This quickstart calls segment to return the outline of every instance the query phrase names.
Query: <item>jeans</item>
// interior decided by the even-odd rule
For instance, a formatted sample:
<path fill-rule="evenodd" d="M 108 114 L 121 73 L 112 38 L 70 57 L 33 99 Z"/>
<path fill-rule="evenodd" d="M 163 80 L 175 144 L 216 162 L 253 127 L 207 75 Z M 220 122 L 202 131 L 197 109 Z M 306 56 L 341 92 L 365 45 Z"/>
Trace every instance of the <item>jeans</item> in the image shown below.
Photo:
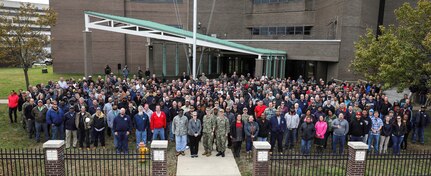
<path fill-rule="evenodd" d="M 251 136 L 247 136 L 246 139 L 246 151 L 248 152 L 252 150 L 253 142 L 253 138 L 252 140 Z"/>
<path fill-rule="evenodd" d="M 374 152 L 377 153 L 379 152 L 379 144 L 380 134 L 370 134 L 369 136 L 368 143 L 369 149 L 367 150 L 371 151 L 371 147 L 373 144 L 374 149 Z M 373 143 L 373 141 L 374 142 L 374 146 Z"/>
<path fill-rule="evenodd" d="M 418 140 L 421 144 L 424 144 L 424 127 L 417 127 L 415 128 L 415 132 L 414 134 L 416 135 L 413 135 L 413 143 L 415 143 L 417 138 Z"/>
<path fill-rule="evenodd" d="M 155 130 L 154 128 L 153 137 L 152 136 L 153 140 L 157 140 L 157 136 L 160 135 L 159 141 L 160 140 L 165 140 L 164 129 L 162 128 L 156 128 Z"/>
<path fill-rule="evenodd" d="M 52 134 L 51 139 L 54 140 L 63 140 L 64 138 L 64 125 L 62 124 L 58 126 L 57 126 L 53 124 L 52 126 L 51 124 L 52 129 L 51 127 L 51 136 Z"/>
<path fill-rule="evenodd" d="M 117 148 L 117 153 L 122 153 L 120 152 L 128 153 L 128 137 L 127 132 L 117 132 L 117 135 L 114 137 L 117 138 L 118 143 Z"/>
<path fill-rule="evenodd" d="M 296 137 L 297 129 L 295 128 L 293 129 L 288 130 L 290 129 L 288 129 L 286 133 L 286 138 L 285 147 L 293 147 L 295 142 L 296 142 Z"/>
<path fill-rule="evenodd" d="M 369 134 L 365 134 L 363 140 L 364 143 L 368 144 L 368 141 L 367 143 Z"/>
<path fill-rule="evenodd" d="M 302 139 L 301 142 L 301 153 L 305 155 L 311 154 L 310 153 L 311 145 L 313 140 L 306 140 Z"/>
<path fill-rule="evenodd" d="M 49 139 L 48 128 L 47 123 L 43 123 L 35 122 L 36 132 L 36 141 L 40 141 L 40 133 L 42 128 L 43 130 L 43 131 L 45 135 L 45 140 L 48 140 Z"/>
<path fill-rule="evenodd" d="M 146 145 L 147 141 L 147 133 L 146 129 L 145 131 L 142 131 L 136 130 L 136 144 L 138 149 L 139 147 L 139 143 L 142 142 Z"/>
<path fill-rule="evenodd" d="M 339 154 L 343 154 L 345 142 L 346 138 L 345 135 L 340 136 L 334 135 L 332 137 L 332 150 L 335 155 L 337 153 L 336 146 L 338 143 L 339 145 Z"/>
<path fill-rule="evenodd" d="M 257 141 L 267 141 L 267 137 L 257 137 Z"/>
<path fill-rule="evenodd" d="M 179 152 L 184 151 L 186 149 L 187 139 L 187 135 L 176 135 L 175 137 L 176 147 L 176 151 Z"/>
<path fill-rule="evenodd" d="M 114 128 L 111 128 L 112 136 L 114 136 L 114 148 L 117 148 L 118 142 L 118 140 L 116 136 L 115 137 L 115 133 L 113 129 Z"/>
<path fill-rule="evenodd" d="M 404 138 L 404 136 L 392 136 L 393 150 L 393 154 L 395 154 L 396 155 L 400 153 L 400 146 Z"/>

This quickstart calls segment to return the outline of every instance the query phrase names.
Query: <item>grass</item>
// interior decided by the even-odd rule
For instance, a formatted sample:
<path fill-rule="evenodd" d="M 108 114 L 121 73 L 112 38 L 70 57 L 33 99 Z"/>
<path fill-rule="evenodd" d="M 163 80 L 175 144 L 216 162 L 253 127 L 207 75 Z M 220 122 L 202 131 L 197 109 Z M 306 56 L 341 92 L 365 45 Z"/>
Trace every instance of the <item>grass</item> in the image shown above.
<path fill-rule="evenodd" d="M 24 73 L 22 68 L 0 68 L 0 73 L 1 77 L 0 82 L 0 98 L 7 98 L 11 90 L 17 91 L 21 89 L 25 90 L 26 89 Z M 47 74 L 42 74 L 42 67 L 30 68 L 28 72 L 30 85 L 34 85 L 42 83 L 46 84 L 50 80 L 57 80 L 61 77 L 64 77 L 65 79 L 72 78 L 78 79 L 83 77 L 83 74 L 63 74 L 53 73 L 53 66 L 47 66 L 48 72 Z"/>

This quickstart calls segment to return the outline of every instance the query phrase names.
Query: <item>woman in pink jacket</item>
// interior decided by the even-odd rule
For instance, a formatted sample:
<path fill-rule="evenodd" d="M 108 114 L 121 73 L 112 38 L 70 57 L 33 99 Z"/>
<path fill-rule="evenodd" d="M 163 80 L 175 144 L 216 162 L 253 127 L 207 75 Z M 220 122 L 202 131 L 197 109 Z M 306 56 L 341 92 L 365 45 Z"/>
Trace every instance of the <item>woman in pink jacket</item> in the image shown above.
<path fill-rule="evenodd" d="M 327 123 L 325 121 L 323 116 L 321 115 L 317 118 L 319 118 L 319 120 L 315 125 L 316 132 L 315 139 L 315 143 L 317 146 L 317 151 L 318 153 L 322 153 L 323 152 L 324 138 L 325 134 L 327 130 Z"/>

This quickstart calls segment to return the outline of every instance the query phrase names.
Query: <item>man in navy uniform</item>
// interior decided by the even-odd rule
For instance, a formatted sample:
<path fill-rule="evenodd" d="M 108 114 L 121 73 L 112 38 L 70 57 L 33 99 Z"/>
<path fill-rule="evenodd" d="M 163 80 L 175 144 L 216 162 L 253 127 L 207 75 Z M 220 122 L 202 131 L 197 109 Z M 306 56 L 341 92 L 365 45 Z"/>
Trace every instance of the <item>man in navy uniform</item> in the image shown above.
<path fill-rule="evenodd" d="M 126 113 L 126 110 L 123 108 L 121 108 L 120 113 L 117 117 L 115 117 L 113 124 L 113 126 L 115 138 L 117 138 L 118 143 L 117 146 L 117 153 L 122 153 L 120 152 L 128 153 L 128 137 L 131 131 L 132 124 L 130 116 L 129 117 Z"/>

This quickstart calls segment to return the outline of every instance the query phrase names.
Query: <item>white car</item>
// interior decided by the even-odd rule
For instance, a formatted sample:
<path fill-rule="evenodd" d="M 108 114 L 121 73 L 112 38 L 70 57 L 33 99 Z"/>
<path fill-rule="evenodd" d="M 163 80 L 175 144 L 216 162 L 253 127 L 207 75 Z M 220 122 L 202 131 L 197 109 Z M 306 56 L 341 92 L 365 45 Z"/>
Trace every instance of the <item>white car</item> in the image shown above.
<path fill-rule="evenodd" d="M 53 63 L 51 58 L 43 58 L 45 59 L 40 59 L 32 62 L 32 65 L 52 65 L 52 63 Z"/>

